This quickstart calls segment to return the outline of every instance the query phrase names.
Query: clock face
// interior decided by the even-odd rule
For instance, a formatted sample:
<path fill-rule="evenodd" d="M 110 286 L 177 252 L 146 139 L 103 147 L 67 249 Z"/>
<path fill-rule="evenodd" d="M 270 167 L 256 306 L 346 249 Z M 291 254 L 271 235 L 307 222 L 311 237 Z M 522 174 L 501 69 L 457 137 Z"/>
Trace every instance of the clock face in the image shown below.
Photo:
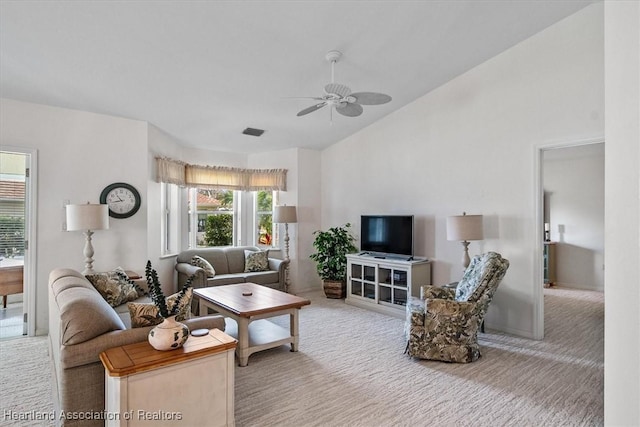
<path fill-rule="evenodd" d="M 100 197 L 100 202 L 109 206 L 109 216 L 116 218 L 127 218 L 133 215 L 138 211 L 141 202 L 140 195 L 134 187 L 128 184 L 122 183 L 116 183 L 108 186 L 104 189 Z"/>

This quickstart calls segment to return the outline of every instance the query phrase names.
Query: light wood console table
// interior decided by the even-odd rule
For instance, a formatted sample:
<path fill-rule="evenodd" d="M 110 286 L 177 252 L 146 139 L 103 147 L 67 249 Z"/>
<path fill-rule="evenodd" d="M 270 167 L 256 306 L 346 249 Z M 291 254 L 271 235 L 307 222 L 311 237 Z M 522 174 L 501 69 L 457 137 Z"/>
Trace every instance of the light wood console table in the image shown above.
<path fill-rule="evenodd" d="M 209 334 L 201 337 L 190 336 L 182 348 L 168 351 L 156 351 L 147 341 L 113 348 L 101 353 L 100 358 L 105 368 L 105 426 L 147 426 L 151 425 L 174 426 L 234 426 L 234 355 L 236 340 L 218 329 L 211 329 Z"/>

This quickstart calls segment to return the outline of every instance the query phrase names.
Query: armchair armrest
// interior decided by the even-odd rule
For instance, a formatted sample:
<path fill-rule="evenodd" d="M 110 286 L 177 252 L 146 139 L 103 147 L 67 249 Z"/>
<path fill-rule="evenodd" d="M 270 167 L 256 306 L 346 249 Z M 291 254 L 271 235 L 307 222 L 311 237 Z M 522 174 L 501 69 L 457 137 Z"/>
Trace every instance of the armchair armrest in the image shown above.
<path fill-rule="evenodd" d="M 454 289 L 443 287 L 438 287 L 430 285 L 421 286 L 421 295 L 423 299 L 432 299 L 436 298 L 438 299 L 453 300 L 455 297 L 455 287 Z"/>
<path fill-rule="evenodd" d="M 425 309 L 425 305 L 424 301 L 416 297 L 409 296 L 406 306 L 405 335 L 408 339 L 412 325 L 418 325 L 422 327 L 424 324 Z"/>
<path fill-rule="evenodd" d="M 178 273 L 178 290 L 182 287 L 189 277 L 193 275 L 195 276 L 192 285 L 195 288 L 199 288 L 206 287 L 207 283 L 207 279 L 205 271 L 200 267 L 194 266 L 188 263 L 176 263 L 175 269 Z"/>

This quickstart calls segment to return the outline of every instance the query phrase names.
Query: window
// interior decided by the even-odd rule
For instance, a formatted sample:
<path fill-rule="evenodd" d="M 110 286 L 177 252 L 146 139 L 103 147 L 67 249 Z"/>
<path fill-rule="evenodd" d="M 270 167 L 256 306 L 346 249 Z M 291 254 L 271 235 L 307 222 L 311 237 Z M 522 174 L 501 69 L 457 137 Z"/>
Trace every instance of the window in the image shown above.
<path fill-rule="evenodd" d="M 273 208 L 277 203 L 277 192 L 269 190 L 253 192 L 216 189 L 191 188 L 182 193 L 178 185 L 161 183 L 162 216 L 162 250 L 165 255 L 177 253 L 186 246 L 193 248 L 219 246 L 253 245 L 265 248 L 277 248 L 279 243 L 278 228 L 273 222 Z M 181 225 L 181 212 L 188 212 L 188 224 Z M 187 194 L 186 206 L 182 204 L 180 194 Z M 184 233 L 188 232 L 188 238 Z"/>
<path fill-rule="evenodd" d="M 239 193 L 231 190 L 215 189 L 189 189 L 189 210 L 190 223 L 189 232 L 189 239 L 190 247 L 231 246 L 240 239 L 237 225 L 239 216 Z"/>
<path fill-rule="evenodd" d="M 16 257 L 21 258 L 24 256 L 25 244 L 25 155 L 16 153 L 2 152 L 0 155 L 1 172 L 0 177 L 0 257 L 12 258 Z"/>
<path fill-rule="evenodd" d="M 179 253 L 179 188 L 176 184 L 161 183 L 161 213 L 162 211 L 161 225 L 162 233 L 161 240 L 162 250 L 161 248 L 162 255 L 169 255 Z"/>
<path fill-rule="evenodd" d="M 254 194 L 254 202 L 255 222 L 254 245 L 262 247 L 272 247 L 277 245 L 277 227 L 274 227 L 273 220 L 273 211 L 274 201 L 277 193 L 273 191 L 255 191 Z"/>

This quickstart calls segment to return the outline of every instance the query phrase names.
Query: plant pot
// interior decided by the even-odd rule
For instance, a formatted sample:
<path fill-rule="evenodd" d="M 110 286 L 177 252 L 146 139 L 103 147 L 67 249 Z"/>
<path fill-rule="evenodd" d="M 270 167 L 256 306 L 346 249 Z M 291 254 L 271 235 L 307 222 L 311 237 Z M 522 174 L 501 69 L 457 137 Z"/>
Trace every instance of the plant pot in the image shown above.
<path fill-rule="evenodd" d="M 161 351 L 171 350 L 179 348 L 185 343 L 189 335 L 189 330 L 187 326 L 175 320 L 175 316 L 171 316 L 163 320 L 163 322 L 151 329 L 148 335 L 148 340 L 152 347 Z"/>
<path fill-rule="evenodd" d="M 346 298 L 346 282 L 343 281 L 325 280 L 323 282 L 323 289 L 325 294 L 327 298 L 337 299 Z"/>

